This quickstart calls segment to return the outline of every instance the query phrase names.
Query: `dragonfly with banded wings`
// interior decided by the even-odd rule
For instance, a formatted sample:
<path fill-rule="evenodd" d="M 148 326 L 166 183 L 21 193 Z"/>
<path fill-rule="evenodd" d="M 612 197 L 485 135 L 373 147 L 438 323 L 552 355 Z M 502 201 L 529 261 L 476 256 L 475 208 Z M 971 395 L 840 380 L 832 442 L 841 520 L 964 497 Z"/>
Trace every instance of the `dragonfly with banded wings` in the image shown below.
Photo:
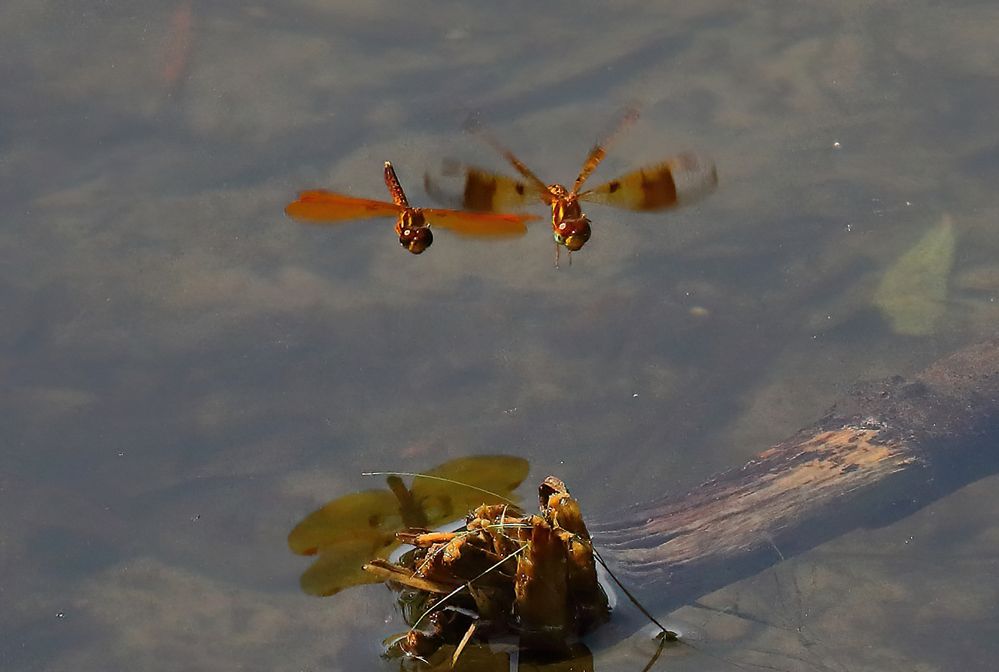
<path fill-rule="evenodd" d="M 366 199 L 320 190 L 309 190 L 300 192 L 297 199 L 286 206 L 285 212 L 288 216 L 310 223 L 331 224 L 354 220 L 389 217 L 396 217 L 395 230 L 401 245 L 413 254 L 420 254 L 433 243 L 433 235 L 430 229 L 431 224 L 466 236 L 490 238 L 516 237 L 526 233 L 526 222 L 538 218 L 534 215 L 473 212 L 459 210 L 411 207 L 391 163 L 386 161 L 384 165 L 384 178 L 393 202 Z"/>
<path fill-rule="evenodd" d="M 587 201 L 640 212 L 653 212 L 691 203 L 710 193 L 717 186 L 717 171 L 712 161 L 694 153 L 684 153 L 630 172 L 585 191 L 580 191 L 583 185 L 605 157 L 607 148 L 618 133 L 637 119 L 637 111 L 629 110 L 613 130 L 591 148 L 571 189 L 561 184 L 546 184 L 512 152 L 480 128 L 471 128 L 510 163 L 522 179 L 512 177 L 449 160 L 444 162 L 440 175 L 425 174 L 425 188 L 432 198 L 470 210 L 492 212 L 515 210 L 539 199 L 551 208 L 551 220 L 555 249 L 555 263 L 557 268 L 560 248 L 565 247 L 569 253 L 580 250 L 591 237 L 590 219 L 582 212 L 580 202 Z M 448 189 L 457 180 L 460 194 Z"/>

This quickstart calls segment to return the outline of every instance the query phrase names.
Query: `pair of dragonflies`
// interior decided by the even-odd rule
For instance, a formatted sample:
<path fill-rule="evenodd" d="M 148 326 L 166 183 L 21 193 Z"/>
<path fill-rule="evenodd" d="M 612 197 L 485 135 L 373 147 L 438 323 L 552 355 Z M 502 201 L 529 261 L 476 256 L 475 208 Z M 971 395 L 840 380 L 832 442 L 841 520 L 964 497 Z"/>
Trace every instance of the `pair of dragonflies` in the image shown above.
<path fill-rule="evenodd" d="M 526 234 L 526 222 L 539 217 L 525 214 L 502 214 L 526 206 L 530 201 L 539 200 L 550 207 L 557 266 L 559 250 L 563 247 L 571 252 L 580 250 L 591 236 L 590 219 L 582 212 L 580 201 L 589 201 L 641 212 L 659 211 L 691 202 L 713 190 L 717 183 L 717 174 L 713 163 L 695 154 L 682 154 L 628 173 L 586 191 L 580 191 L 583 185 L 604 158 L 611 140 L 623 129 L 637 119 L 637 113 L 629 111 L 613 131 L 591 149 L 571 189 L 559 184 L 546 184 L 509 150 L 481 129 L 476 131 L 511 164 L 521 179 L 447 161 L 441 173 L 443 180 L 458 180 L 460 193 L 449 196 L 439 180 L 428 173 L 425 177 L 426 191 L 435 199 L 452 203 L 459 209 L 417 208 L 410 205 L 390 162 L 385 163 L 385 182 L 393 202 L 357 198 L 322 190 L 304 191 L 284 210 L 290 217 L 315 223 L 337 223 L 351 220 L 386 217 L 396 217 L 395 229 L 401 245 L 413 254 L 420 254 L 433 243 L 431 225 L 463 235 L 478 237 L 514 237 Z"/>

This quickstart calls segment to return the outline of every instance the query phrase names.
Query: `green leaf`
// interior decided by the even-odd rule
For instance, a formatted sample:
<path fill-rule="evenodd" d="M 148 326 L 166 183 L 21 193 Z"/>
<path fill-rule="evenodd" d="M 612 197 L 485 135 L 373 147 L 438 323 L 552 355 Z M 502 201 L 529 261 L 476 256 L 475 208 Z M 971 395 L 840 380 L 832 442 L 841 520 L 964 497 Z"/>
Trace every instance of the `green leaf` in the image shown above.
<path fill-rule="evenodd" d="M 434 528 L 460 518 L 480 504 L 505 502 L 528 474 L 529 465 L 525 459 L 507 456 L 475 456 L 453 460 L 414 477 L 412 487 L 407 489 L 398 476 L 389 476 L 386 490 L 370 490 L 349 494 L 331 501 L 307 516 L 293 528 L 288 537 L 289 548 L 296 554 L 320 556 L 303 574 L 300 581 L 303 591 L 310 595 L 327 596 L 353 586 L 379 581 L 361 569 L 363 564 L 375 558 L 387 558 L 399 544 L 394 534 L 404 528 L 417 525 Z"/>
<path fill-rule="evenodd" d="M 933 333 L 946 308 L 947 286 L 954 259 L 956 240 L 952 218 L 946 214 L 939 224 L 931 229 L 887 270 L 874 294 L 874 303 L 890 323 L 894 332 L 903 335 L 921 336 Z"/>
<path fill-rule="evenodd" d="M 529 470 L 529 463 L 525 459 L 508 456 L 473 456 L 453 460 L 424 473 L 428 478 L 418 476 L 413 480 L 412 491 L 413 497 L 426 516 L 430 527 L 435 527 L 463 516 L 469 511 L 482 504 L 502 503 L 508 501 L 514 491 L 526 477 Z"/>
<path fill-rule="evenodd" d="M 386 537 L 392 538 L 397 530 L 401 529 L 402 521 L 397 498 L 389 490 L 371 490 L 350 494 L 332 501 L 310 514 L 295 526 L 288 538 L 289 548 L 298 555 L 312 555 L 344 539 L 371 539 L 373 544 L 377 545 L 377 540 Z"/>

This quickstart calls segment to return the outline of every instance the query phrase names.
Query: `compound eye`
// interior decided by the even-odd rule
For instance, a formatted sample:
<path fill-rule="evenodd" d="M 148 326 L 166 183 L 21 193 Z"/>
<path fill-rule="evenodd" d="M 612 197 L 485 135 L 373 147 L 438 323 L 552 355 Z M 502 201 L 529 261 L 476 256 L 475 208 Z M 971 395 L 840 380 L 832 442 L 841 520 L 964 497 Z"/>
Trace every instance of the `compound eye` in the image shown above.
<path fill-rule="evenodd" d="M 419 254 L 432 245 L 433 241 L 433 235 L 429 228 L 422 227 L 412 228 L 404 229 L 399 238 L 400 244 L 413 254 Z"/>
<path fill-rule="evenodd" d="M 561 233 L 555 232 L 553 235 L 555 242 L 559 244 L 564 244 L 565 239 L 563 235 Z"/>

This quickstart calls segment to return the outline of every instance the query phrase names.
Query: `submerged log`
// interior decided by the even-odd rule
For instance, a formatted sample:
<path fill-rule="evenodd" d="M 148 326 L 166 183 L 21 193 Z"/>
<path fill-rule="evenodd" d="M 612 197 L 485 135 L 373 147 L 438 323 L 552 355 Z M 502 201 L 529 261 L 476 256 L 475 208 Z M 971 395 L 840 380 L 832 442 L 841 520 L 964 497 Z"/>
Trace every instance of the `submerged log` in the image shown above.
<path fill-rule="evenodd" d="M 721 473 L 690 492 L 639 505 L 605 522 L 590 525 L 595 545 L 615 569 L 659 609 L 670 610 L 855 528 L 881 525 L 900 518 L 959 487 L 999 471 L 999 340 L 972 346 L 946 358 L 909 379 L 897 377 L 859 387 L 836 404 L 821 420 L 765 451 L 740 468 Z"/>

